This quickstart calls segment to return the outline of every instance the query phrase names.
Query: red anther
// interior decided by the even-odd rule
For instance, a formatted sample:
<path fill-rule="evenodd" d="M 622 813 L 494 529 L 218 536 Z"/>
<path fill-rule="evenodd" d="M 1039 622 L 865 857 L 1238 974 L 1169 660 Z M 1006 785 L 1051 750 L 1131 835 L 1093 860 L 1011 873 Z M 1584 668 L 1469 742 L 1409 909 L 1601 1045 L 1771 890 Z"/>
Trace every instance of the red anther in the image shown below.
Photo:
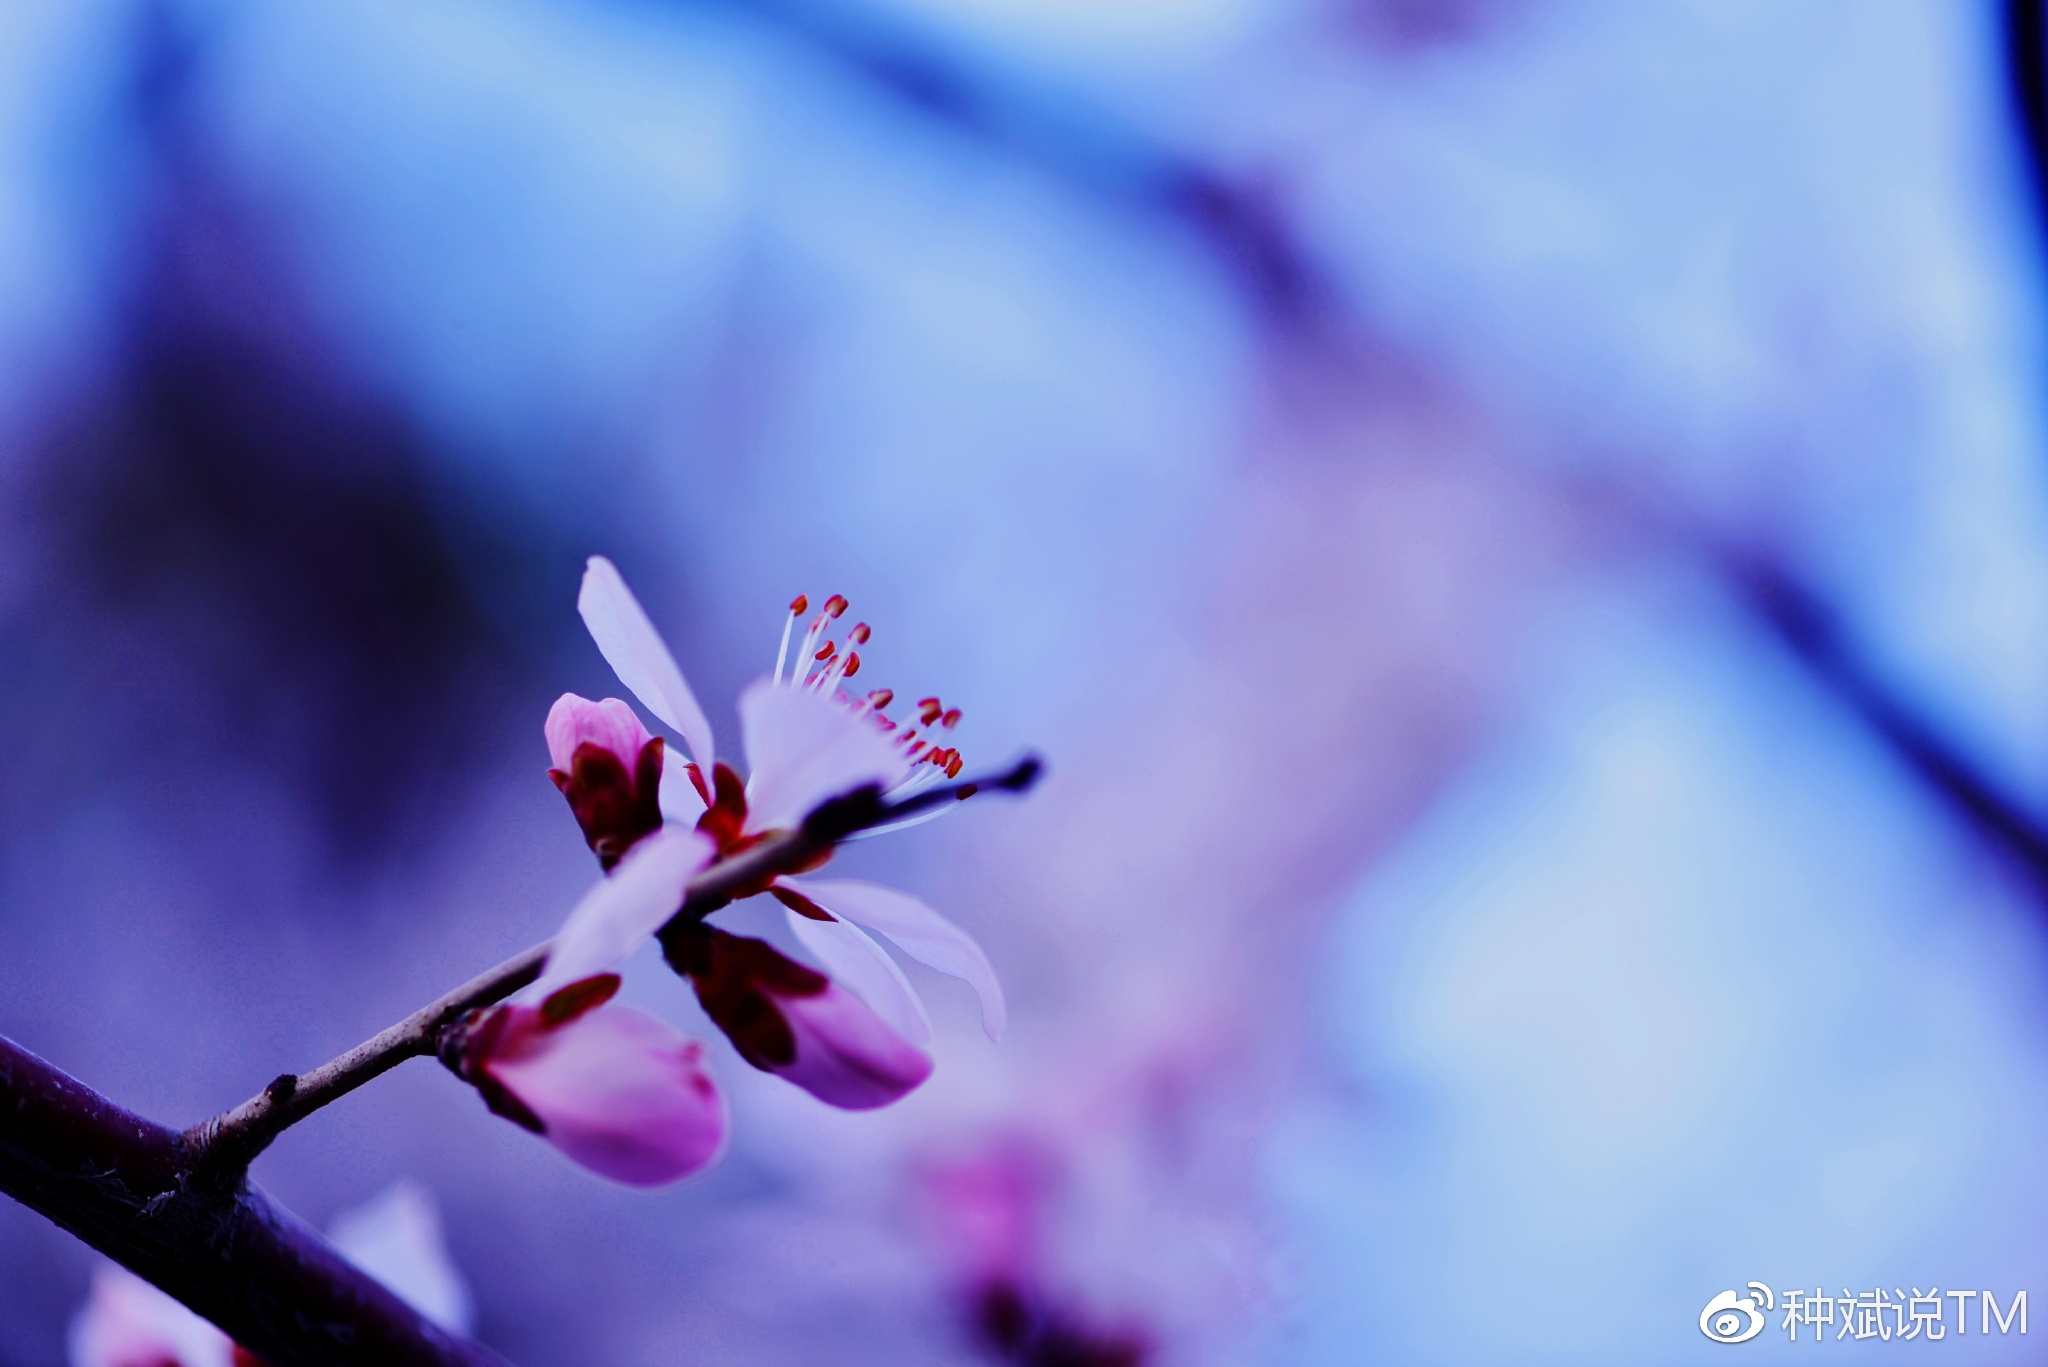
<path fill-rule="evenodd" d="M 871 706 L 879 711 L 887 708 L 893 701 L 893 691 L 887 688 L 880 688 L 872 691 L 868 696 L 868 700 Z"/>
<path fill-rule="evenodd" d="M 960 788 L 956 795 L 958 800 L 965 800 L 975 794 L 978 790 L 978 785 L 972 784 L 967 784 Z"/>
<path fill-rule="evenodd" d="M 940 700 L 936 695 L 919 700 L 918 706 L 921 708 L 930 707 L 935 707 L 940 705 Z"/>
<path fill-rule="evenodd" d="M 860 657 L 857 652 L 850 651 L 846 658 L 846 663 L 842 677 L 850 677 L 858 672 L 860 665 Z"/>
<path fill-rule="evenodd" d="M 836 647 L 833 642 L 828 641 L 814 653 L 814 660 L 825 661 L 831 659 L 836 652 Z"/>
<path fill-rule="evenodd" d="M 956 753 L 946 766 L 946 771 L 948 779 L 957 779 L 963 767 L 963 759 Z"/>
<path fill-rule="evenodd" d="M 942 725 L 949 729 L 956 727 L 962 717 L 961 709 L 954 708 L 945 712 L 940 720 Z"/>
<path fill-rule="evenodd" d="M 809 602 L 807 595 L 799 594 L 790 604 L 789 610 L 792 616 L 800 615 L 807 610 Z"/>
<path fill-rule="evenodd" d="M 885 731 L 895 731 L 897 723 L 885 716 L 877 715 L 875 719 Z"/>
<path fill-rule="evenodd" d="M 915 761 L 927 747 L 927 742 L 921 741 L 917 741 L 910 749 L 910 754 Z"/>
<path fill-rule="evenodd" d="M 854 644 L 864 644 L 871 638 L 871 629 L 866 623 L 860 623 L 855 626 L 849 634 L 849 640 Z"/>
<path fill-rule="evenodd" d="M 844 613 L 848 606 L 848 600 L 842 595 L 834 594 L 825 603 L 823 611 L 829 617 L 836 619 Z"/>

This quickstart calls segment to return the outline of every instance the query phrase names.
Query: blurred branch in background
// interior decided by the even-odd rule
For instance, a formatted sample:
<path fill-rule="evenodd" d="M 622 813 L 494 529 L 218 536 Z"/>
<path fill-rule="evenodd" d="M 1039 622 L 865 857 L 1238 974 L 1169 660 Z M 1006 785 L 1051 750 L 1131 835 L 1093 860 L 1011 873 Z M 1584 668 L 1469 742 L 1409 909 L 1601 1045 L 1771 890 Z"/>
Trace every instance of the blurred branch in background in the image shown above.
<path fill-rule="evenodd" d="M 2048 5 L 2041 0 L 2002 0 L 2005 68 L 2013 109 L 2027 163 L 2027 173 L 2037 225 L 2048 229 Z"/>
<path fill-rule="evenodd" d="M 954 59 L 938 44 L 874 12 L 801 0 L 699 0 L 753 16 L 841 65 L 905 105 L 1118 209 L 1153 217 L 1200 242 L 1273 342 L 1320 354 L 1325 364 L 1362 370 L 1371 357 L 1359 339 L 1371 331 L 1365 320 L 1344 316 L 1347 300 L 1288 221 L 1285 208 L 1223 171 L 1121 124 L 1113 115 L 1032 87 L 1029 82 Z M 1732 555 L 1720 533 L 1687 531 L 1685 521 L 1643 514 L 1648 504 L 1627 498 L 1602 503 L 1628 517 L 1632 508 L 1659 543 L 1707 568 L 1824 690 L 1891 752 L 1910 773 L 1989 846 L 2018 860 L 2048 905 L 2048 825 L 2005 790 L 1887 674 L 1859 650 L 1829 600 L 1782 553 L 1752 543 Z M 2005 0 L 2006 66 L 2037 208 L 2048 222 L 2048 9 L 2041 0 Z"/>

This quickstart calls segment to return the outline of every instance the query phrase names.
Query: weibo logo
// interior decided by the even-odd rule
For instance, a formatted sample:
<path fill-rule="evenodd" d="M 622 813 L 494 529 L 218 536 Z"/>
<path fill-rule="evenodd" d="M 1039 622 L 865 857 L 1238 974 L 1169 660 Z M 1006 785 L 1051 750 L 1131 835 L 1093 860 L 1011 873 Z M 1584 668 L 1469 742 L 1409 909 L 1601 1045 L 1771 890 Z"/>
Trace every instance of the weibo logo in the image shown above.
<path fill-rule="evenodd" d="M 1738 1296 L 1734 1290 L 1726 1290 L 1713 1297 L 1702 1311 L 1699 1322 L 1702 1333 L 1716 1342 L 1729 1344 L 1745 1342 L 1760 1333 L 1765 1325 L 1764 1310 L 1774 1309 L 1774 1297 L 1770 1287 L 1752 1280 L 1745 1288 L 1760 1293 L 1763 1307 L 1760 1311 L 1757 1296 Z"/>

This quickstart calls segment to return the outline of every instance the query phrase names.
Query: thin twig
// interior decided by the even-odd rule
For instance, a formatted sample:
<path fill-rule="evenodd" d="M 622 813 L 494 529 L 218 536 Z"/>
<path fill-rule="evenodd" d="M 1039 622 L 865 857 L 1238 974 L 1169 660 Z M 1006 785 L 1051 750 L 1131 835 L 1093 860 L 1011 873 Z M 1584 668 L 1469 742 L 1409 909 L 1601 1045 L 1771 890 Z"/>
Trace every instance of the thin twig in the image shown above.
<path fill-rule="evenodd" d="M 435 1054 L 442 1034 L 472 1011 L 498 1003 L 539 978 L 551 943 L 542 941 L 443 996 L 334 1059 L 303 1075 L 282 1074 L 249 1101 L 189 1129 L 183 1141 L 192 1176 L 203 1184 L 232 1184 L 273 1140 L 287 1128 L 408 1059 Z M 683 905 L 662 930 L 702 919 L 737 897 L 758 890 L 776 875 L 805 868 L 820 854 L 859 831 L 906 818 L 974 791 L 1023 791 L 1035 782 L 1043 768 L 1036 756 L 1028 756 L 998 775 L 935 787 L 899 803 L 886 803 L 872 786 L 819 805 L 794 829 L 772 836 L 735 857 L 716 863 L 688 883 Z"/>

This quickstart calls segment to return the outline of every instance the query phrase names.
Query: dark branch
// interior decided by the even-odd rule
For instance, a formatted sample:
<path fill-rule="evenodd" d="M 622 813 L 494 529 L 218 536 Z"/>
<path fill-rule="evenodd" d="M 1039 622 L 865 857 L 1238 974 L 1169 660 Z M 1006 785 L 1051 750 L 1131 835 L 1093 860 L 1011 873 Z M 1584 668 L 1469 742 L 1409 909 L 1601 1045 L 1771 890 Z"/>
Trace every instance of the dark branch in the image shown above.
<path fill-rule="evenodd" d="M 2003 35 L 2006 78 L 2026 163 L 2025 171 L 2038 224 L 2048 228 L 2048 15 L 2044 15 L 2043 0 L 2003 0 Z"/>
<path fill-rule="evenodd" d="M 35 1056 L 0 1038 L 0 1189 L 178 1299 L 275 1367 L 504 1367 L 503 1358 L 441 1330 L 331 1250 L 320 1238 L 252 1187 L 189 1183 L 180 1136 L 119 1107 Z"/>
<path fill-rule="evenodd" d="M 1923 783 L 1995 846 L 2017 861 L 2048 898 L 2048 836 L 2035 817 L 1886 686 L 1850 643 L 1829 607 L 1782 565 L 1755 555 L 1723 557 L 1722 568 L 1757 614 L 1816 679 L 1862 720 Z"/>

